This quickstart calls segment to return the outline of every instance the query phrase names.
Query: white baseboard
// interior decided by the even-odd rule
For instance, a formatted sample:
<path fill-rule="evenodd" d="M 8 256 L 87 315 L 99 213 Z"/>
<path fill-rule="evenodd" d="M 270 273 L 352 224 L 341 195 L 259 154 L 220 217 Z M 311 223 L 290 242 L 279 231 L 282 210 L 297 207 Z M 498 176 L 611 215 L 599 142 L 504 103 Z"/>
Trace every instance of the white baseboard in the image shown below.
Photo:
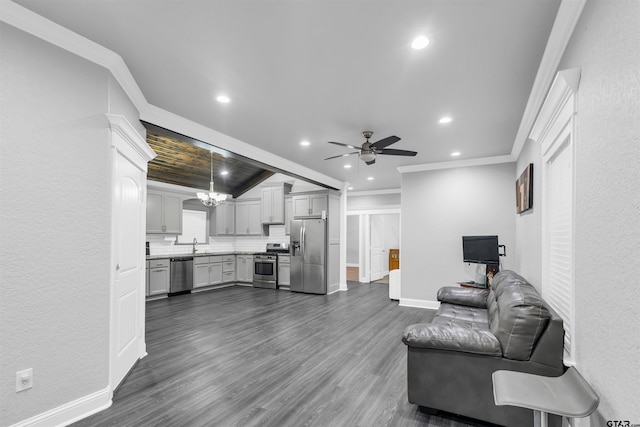
<path fill-rule="evenodd" d="M 421 308 L 438 310 L 441 302 L 437 301 L 423 300 L 415 299 L 400 298 L 399 302 L 399 306 Z"/>
<path fill-rule="evenodd" d="M 354 267 L 359 268 L 359 263 L 347 263 L 346 266 L 349 267 Z"/>
<path fill-rule="evenodd" d="M 111 397 L 111 391 L 108 386 L 103 389 L 70 402 L 35 416 L 12 425 L 11 427 L 39 427 L 66 426 L 103 410 L 111 406 L 112 402 Z"/>

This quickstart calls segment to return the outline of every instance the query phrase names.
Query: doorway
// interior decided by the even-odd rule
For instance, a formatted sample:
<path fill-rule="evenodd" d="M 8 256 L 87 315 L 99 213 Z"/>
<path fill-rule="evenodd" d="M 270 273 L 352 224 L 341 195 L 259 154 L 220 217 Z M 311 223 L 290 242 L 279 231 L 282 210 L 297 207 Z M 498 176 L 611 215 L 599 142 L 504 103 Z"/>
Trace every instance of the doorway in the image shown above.
<path fill-rule="evenodd" d="M 389 253 L 391 249 L 400 249 L 400 214 L 399 209 L 378 210 L 351 212 L 347 212 L 347 280 L 362 283 L 378 282 L 383 283 L 388 283 L 389 265 Z"/>

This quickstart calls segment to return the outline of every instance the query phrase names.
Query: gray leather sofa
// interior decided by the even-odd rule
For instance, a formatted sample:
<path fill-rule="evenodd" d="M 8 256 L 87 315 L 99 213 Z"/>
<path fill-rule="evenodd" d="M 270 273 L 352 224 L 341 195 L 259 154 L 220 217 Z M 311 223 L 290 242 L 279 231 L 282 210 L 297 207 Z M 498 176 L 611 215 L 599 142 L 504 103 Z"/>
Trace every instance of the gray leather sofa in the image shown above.
<path fill-rule="evenodd" d="M 563 346 L 564 332 L 561 318 L 542 299 L 536 289 L 522 277 L 511 271 L 501 271 L 494 276 L 491 290 L 456 287 L 444 287 L 439 290 L 437 297 L 441 304 L 432 323 L 413 324 L 405 329 L 402 339 L 408 348 L 407 361 L 408 401 L 428 409 L 445 411 L 505 426 L 533 426 L 533 414 L 532 410 L 508 406 L 495 406 L 493 396 L 492 373 L 497 370 L 510 370 L 548 376 L 560 376 L 564 372 L 563 359 Z"/>

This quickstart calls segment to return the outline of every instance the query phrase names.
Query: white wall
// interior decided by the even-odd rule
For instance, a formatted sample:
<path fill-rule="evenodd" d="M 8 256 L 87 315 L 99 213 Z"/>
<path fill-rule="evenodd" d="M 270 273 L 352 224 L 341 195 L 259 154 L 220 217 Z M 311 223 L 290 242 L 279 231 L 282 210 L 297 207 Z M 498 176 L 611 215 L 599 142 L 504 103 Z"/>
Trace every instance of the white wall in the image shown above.
<path fill-rule="evenodd" d="M 353 195 L 350 193 L 347 194 L 347 210 L 360 210 L 373 209 L 391 206 L 396 207 L 400 205 L 401 201 L 401 193 L 381 194 L 377 194 Z"/>
<path fill-rule="evenodd" d="M 638 277 L 640 253 L 640 171 L 638 164 L 640 149 L 640 3 L 635 0 L 620 0 L 616 1 L 588 0 L 558 69 L 580 67 L 582 71 L 578 94 L 577 136 L 575 147 L 576 194 L 575 199 L 575 272 L 576 331 L 575 340 L 577 368 L 600 395 L 601 401 L 590 425 L 606 425 L 606 420 L 628 420 L 632 423 L 640 423 L 640 406 L 637 399 L 640 394 L 640 334 Z M 524 257 L 533 256 L 540 251 L 540 229 L 539 212 L 528 218 L 520 218 L 517 229 L 520 264 L 526 264 Z M 518 170 L 531 159 L 539 159 L 538 149 L 532 146 L 519 157 Z"/>
<path fill-rule="evenodd" d="M 1 120 L 0 157 L 0 257 L 2 264 L 0 287 L 0 417 L 3 425 L 10 425 L 105 389 L 109 380 L 110 213 L 111 208 L 110 151 L 107 112 L 123 114 L 136 126 L 133 109 L 106 70 L 1 22 L 0 27 Z M 33 368 L 34 388 L 15 393 L 16 371 Z"/>
<path fill-rule="evenodd" d="M 506 244 L 508 254 L 515 249 L 515 163 L 502 164 L 408 173 L 402 174 L 402 209 L 401 254 L 401 304 L 433 306 L 438 288 L 453 285 L 457 281 L 469 279 L 462 260 L 462 249 L 461 236 L 466 235 L 498 235 L 500 244 Z M 503 268 L 511 269 L 515 267 L 514 256 L 502 258 Z"/>
<path fill-rule="evenodd" d="M 539 290 L 541 289 L 541 273 L 542 266 L 541 257 L 542 253 L 541 224 L 542 220 L 541 207 L 541 175 L 542 169 L 540 144 L 529 139 L 524 145 L 517 162 L 515 173 L 514 182 L 530 163 L 534 163 L 533 196 L 533 208 L 520 214 L 516 214 L 515 220 L 516 232 L 516 244 L 514 250 L 507 254 L 515 258 L 515 270 L 524 277 Z"/>
<path fill-rule="evenodd" d="M 399 249 L 400 241 L 399 218 L 399 214 L 380 214 L 383 218 L 384 230 L 384 238 L 383 247 L 386 251 L 384 259 L 384 271 L 389 271 L 389 249 Z"/>

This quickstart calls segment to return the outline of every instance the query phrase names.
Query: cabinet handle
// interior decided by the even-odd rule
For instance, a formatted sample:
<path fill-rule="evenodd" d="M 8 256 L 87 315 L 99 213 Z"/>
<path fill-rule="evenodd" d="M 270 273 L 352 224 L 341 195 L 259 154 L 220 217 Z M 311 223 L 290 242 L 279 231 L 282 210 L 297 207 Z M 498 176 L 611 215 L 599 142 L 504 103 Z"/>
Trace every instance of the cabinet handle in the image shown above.
<path fill-rule="evenodd" d="M 162 269 L 155 269 L 157 270 L 153 270 L 153 272 L 163 272 L 166 270 Z"/>

